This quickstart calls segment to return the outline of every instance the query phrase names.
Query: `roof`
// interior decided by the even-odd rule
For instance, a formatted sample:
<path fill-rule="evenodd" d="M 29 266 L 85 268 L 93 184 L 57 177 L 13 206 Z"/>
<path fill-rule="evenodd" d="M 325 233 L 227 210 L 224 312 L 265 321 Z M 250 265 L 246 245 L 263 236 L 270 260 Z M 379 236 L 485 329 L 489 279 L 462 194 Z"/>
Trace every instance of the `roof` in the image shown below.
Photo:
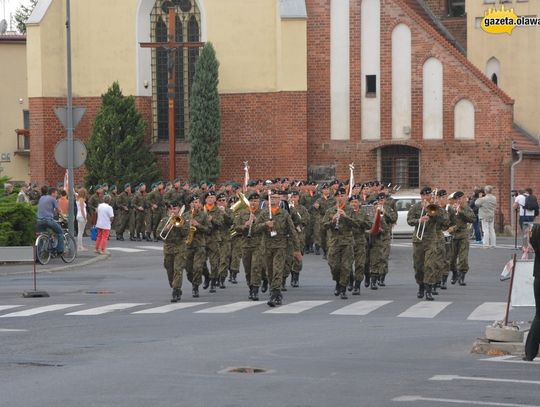
<path fill-rule="evenodd" d="M 514 105 L 514 100 L 488 78 L 454 46 L 449 42 L 447 38 L 443 35 L 430 23 L 426 19 L 422 10 L 426 11 L 419 3 L 420 0 L 393 0 L 397 3 L 403 5 L 402 9 L 436 40 L 445 48 L 467 69 L 482 82 L 505 103 L 510 105 Z"/>
<path fill-rule="evenodd" d="M 280 0 L 280 15 L 282 19 L 303 19 L 307 18 L 307 12 L 305 2 L 305 0 Z"/>
<path fill-rule="evenodd" d="M 26 35 L 16 34 L 2 34 L 4 35 L 0 35 L 0 42 L 7 43 L 25 43 L 26 41 Z"/>
<path fill-rule="evenodd" d="M 518 125 L 514 123 L 513 126 L 514 132 L 514 136 L 512 140 L 512 148 L 515 150 L 521 151 L 526 154 L 540 154 L 540 139 L 537 138 L 531 135 Z"/>

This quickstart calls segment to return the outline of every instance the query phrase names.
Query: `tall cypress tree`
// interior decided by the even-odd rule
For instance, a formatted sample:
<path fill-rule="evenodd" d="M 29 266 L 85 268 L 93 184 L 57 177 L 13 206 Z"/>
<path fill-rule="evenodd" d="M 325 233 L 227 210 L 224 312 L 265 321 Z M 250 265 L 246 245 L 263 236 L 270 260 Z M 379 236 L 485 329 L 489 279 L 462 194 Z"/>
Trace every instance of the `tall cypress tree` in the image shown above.
<path fill-rule="evenodd" d="M 102 106 L 94 121 L 91 136 L 86 145 L 88 151 L 86 163 L 88 174 L 86 178 L 87 186 L 105 182 L 122 184 L 135 181 L 148 183 L 158 179 L 160 175 L 155 156 L 150 152 L 148 146 L 144 143 L 145 131 L 145 124 L 141 114 L 135 109 L 135 101 L 133 96 L 125 97 L 122 93 L 118 82 L 114 82 L 107 92 L 101 96 Z"/>
<path fill-rule="evenodd" d="M 191 151 L 189 157 L 189 171 L 190 177 L 194 182 L 209 181 L 215 181 L 219 178 L 220 170 L 220 160 L 218 156 L 220 144 L 220 103 L 218 91 L 218 85 L 219 81 L 218 74 L 219 65 L 214 48 L 211 43 L 207 43 L 203 48 L 196 65 L 194 79 L 190 99 L 190 119 L 188 139 L 191 144 Z"/>

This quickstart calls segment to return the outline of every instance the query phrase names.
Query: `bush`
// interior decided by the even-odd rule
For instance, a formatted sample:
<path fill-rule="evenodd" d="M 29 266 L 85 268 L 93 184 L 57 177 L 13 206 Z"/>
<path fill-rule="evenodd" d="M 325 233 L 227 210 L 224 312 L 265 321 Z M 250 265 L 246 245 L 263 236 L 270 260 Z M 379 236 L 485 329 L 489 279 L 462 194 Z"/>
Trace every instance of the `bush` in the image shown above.
<path fill-rule="evenodd" d="M 35 228 L 36 224 L 37 208 L 29 204 L 16 204 L 17 193 L 13 193 L 7 196 L 4 195 L 3 185 L 6 179 L 0 179 L 0 246 L 30 246 L 34 244 L 35 238 Z"/>

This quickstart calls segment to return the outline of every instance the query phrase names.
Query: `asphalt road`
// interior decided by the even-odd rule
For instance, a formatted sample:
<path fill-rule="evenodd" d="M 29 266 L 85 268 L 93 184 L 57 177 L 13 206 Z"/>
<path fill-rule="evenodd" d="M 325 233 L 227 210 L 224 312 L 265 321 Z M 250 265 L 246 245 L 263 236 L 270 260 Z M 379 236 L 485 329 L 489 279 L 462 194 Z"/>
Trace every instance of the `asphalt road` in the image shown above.
<path fill-rule="evenodd" d="M 445 406 L 449 405 L 540 406 L 540 362 L 525 363 L 516 357 L 499 357 L 470 354 L 474 339 L 483 336 L 484 327 L 501 316 L 509 285 L 498 280 L 499 274 L 513 252 L 510 240 L 500 239 L 501 247 L 493 250 L 471 247 L 470 268 L 466 287 L 450 286 L 432 304 L 416 299 L 410 240 L 396 240 L 392 250 L 387 287 L 374 291 L 363 288 L 361 296 L 344 300 L 334 297 L 328 267 L 320 256 L 306 255 L 299 288 L 289 288 L 284 295 L 284 305 L 271 311 L 262 295 L 259 303 L 248 303 L 244 278 L 213 295 L 203 290 L 199 299 L 191 299 L 189 284 L 185 284 L 183 301 L 172 311 L 159 243 L 110 242 L 112 257 L 64 271 L 38 273 L 38 288 L 49 292 L 50 298 L 22 299 L 21 292 L 31 288 L 31 266 L 0 266 L 0 406 L 283 406 L 287 407 L 370 406 Z M 510 320 L 528 321 L 534 313 L 530 307 L 511 311 Z M 265 369 L 260 373 L 226 373 L 232 366 Z M 80 264 L 88 263 L 93 255 L 89 253 Z"/>

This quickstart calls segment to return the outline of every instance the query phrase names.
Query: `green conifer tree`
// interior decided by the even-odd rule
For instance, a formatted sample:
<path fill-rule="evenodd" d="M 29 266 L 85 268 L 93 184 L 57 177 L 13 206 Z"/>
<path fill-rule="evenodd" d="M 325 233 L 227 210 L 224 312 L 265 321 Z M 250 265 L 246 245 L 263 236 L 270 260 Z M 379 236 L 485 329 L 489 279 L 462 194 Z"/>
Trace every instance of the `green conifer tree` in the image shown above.
<path fill-rule="evenodd" d="M 220 126 L 220 101 L 218 91 L 218 73 L 219 65 L 214 48 L 211 43 L 207 43 L 202 50 L 196 65 L 193 85 L 190 98 L 190 119 L 188 139 L 191 144 L 191 151 L 189 157 L 189 173 L 191 180 L 196 182 L 207 181 L 215 181 L 219 178 L 220 170 L 220 160 L 218 156 L 219 152 L 221 131 Z"/>
<path fill-rule="evenodd" d="M 122 93 L 118 82 L 114 82 L 107 92 L 101 96 L 102 100 L 102 106 L 94 121 L 91 136 L 87 143 L 88 153 L 86 163 L 88 174 L 86 178 L 87 185 L 94 185 L 98 183 L 117 183 L 121 185 L 128 182 L 152 182 L 159 178 L 160 172 L 157 166 L 155 157 L 144 142 L 145 132 L 145 124 L 141 114 L 135 109 L 135 101 L 133 96 L 125 97 Z"/>

